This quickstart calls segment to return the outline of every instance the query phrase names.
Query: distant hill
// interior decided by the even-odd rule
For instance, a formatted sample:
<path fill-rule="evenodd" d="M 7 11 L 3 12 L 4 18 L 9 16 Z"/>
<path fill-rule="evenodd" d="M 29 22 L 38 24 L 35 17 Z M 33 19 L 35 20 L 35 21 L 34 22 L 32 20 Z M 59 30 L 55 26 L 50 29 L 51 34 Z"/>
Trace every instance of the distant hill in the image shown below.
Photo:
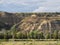
<path fill-rule="evenodd" d="M 57 12 L 56 13 L 9 13 L 9 12 L 2 12 L 2 11 L 0 11 L 0 22 L 5 23 L 3 25 L 5 24 L 8 25 L 8 27 L 10 27 L 11 28 L 15 24 L 22 22 L 21 24 L 19 24 L 18 28 L 22 29 L 23 28 L 23 30 L 30 30 L 30 29 L 27 28 L 27 27 L 24 27 L 24 24 L 25 24 L 25 26 L 28 26 L 29 28 L 31 28 L 29 27 L 31 25 L 31 23 L 33 23 L 32 29 L 31 30 L 33 29 L 33 30 L 37 30 L 34 28 L 34 25 L 37 25 L 36 28 L 37 28 L 38 25 L 40 25 L 41 22 L 44 20 L 45 21 L 44 19 L 40 19 L 40 17 L 55 17 L 58 16 L 58 17 L 60 16 L 60 13 L 57 13 Z M 38 15 L 35 18 L 31 17 L 32 14 Z M 58 23 L 60 24 L 60 21 L 58 20 L 58 22 L 55 20 Z M 20 28 L 19 26 L 21 26 Z M 29 21 L 29 20 L 31 20 Z M 52 22 L 52 21 L 51 21 Z M 54 22 L 55 23 L 55 22 Z M 25 23 L 26 23 L 26 24 Z M 47 23 L 46 24 L 47 24 Z M 6 27 L 6 26 L 5 26 Z M 1 27 L 0 27 L 1 28 Z M 24 29 L 25 28 L 25 29 Z M 33 28 L 34 28 L 34 29 Z"/>

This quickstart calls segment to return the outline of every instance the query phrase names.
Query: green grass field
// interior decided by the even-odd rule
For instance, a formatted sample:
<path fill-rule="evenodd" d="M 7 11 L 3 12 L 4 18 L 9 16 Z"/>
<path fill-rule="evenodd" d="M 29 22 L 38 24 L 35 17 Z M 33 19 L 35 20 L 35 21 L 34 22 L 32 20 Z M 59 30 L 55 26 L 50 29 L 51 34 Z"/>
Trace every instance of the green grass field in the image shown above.
<path fill-rule="evenodd" d="M 9 41 L 7 42 L 0 42 L 0 45 L 60 45 L 60 41 Z"/>

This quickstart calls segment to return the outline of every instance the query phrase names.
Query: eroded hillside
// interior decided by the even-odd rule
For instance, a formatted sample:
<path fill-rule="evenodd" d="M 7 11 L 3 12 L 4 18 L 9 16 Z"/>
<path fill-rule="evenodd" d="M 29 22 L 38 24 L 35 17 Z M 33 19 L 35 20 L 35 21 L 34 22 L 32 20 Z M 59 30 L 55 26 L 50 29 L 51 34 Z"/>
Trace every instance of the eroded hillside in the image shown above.
<path fill-rule="evenodd" d="M 52 31 L 56 30 L 60 30 L 60 17 L 58 16 L 54 17 L 50 16 L 52 17 L 45 17 L 47 16 L 43 17 L 39 17 L 38 15 L 32 15 L 27 17 L 26 17 L 21 21 L 20 21 L 18 25 L 17 23 L 17 26 L 16 30 L 19 30 L 23 32 L 27 32 L 38 31 L 38 32 L 41 31 L 46 31 L 46 30 L 50 32 L 52 29 Z"/>
<path fill-rule="evenodd" d="M 20 30 L 44 30 L 45 29 L 45 30 L 49 30 L 49 26 L 47 26 L 48 28 L 46 28 L 46 25 L 50 25 L 51 24 L 52 27 L 54 27 L 54 28 L 51 28 L 53 30 L 53 29 L 59 29 L 60 26 L 60 19 L 59 18 L 60 18 L 60 13 L 8 13 L 8 12 L 2 12 L 0 11 L 0 22 L 5 23 L 3 24 L 4 26 L 7 27 L 7 29 L 10 29 L 13 25 L 20 23 L 17 27 L 18 27 L 18 29 L 20 29 Z M 52 19 L 53 18 L 47 19 L 46 17 L 50 18 L 49 17 L 59 17 L 56 21 L 55 19 Z M 33 14 L 35 14 L 34 16 Z M 50 24 L 48 22 L 50 22 Z M 56 25 L 56 27 L 54 27 Z M 4 27 L 2 26 L 4 28 Z M 1 29 L 1 27 L 0 28 Z M 43 27 L 45 27 L 43 28 Z M 42 18 L 43 17 L 43 18 Z M 5 24 L 5 25 L 4 24 Z M 44 25 L 44 26 L 43 25 Z M 5 28 L 6 29 L 6 28 Z"/>

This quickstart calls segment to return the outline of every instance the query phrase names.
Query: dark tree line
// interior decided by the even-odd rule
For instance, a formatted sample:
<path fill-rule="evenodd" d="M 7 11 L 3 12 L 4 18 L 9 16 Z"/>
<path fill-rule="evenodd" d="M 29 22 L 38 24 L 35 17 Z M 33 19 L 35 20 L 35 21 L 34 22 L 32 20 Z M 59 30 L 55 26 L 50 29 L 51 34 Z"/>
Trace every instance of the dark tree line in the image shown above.
<path fill-rule="evenodd" d="M 4 33 L 0 33 L 0 39 L 60 39 L 60 30 L 59 33 L 56 29 L 54 32 L 50 34 L 48 31 L 44 36 L 44 33 L 42 32 L 37 32 L 33 31 L 29 33 L 27 31 L 27 33 L 15 31 L 14 32 L 8 31 L 4 31 Z"/>

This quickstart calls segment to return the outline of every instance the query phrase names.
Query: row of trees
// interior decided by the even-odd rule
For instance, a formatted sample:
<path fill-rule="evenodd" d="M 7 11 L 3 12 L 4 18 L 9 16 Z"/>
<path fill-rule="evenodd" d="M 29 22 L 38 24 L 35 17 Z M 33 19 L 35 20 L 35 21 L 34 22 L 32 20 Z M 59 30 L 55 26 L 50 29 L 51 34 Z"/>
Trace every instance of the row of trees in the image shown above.
<path fill-rule="evenodd" d="M 24 32 L 16 30 L 16 25 L 18 24 L 16 24 L 9 30 L 4 30 L 1 32 L 0 33 L 0 39 L 60 39 L 60 30 L 56 30 L 52 31 L 53 30 L 49 31 L 47 30 L 39 31 L 35 30 L 31 32 L 26 31 L 28 32 Z"/>
<path fill-rule="evenodd" d="M 5 33 L 0 33 L 0 39 L 60 39 L 60 32 L 59 32 L 56 30 L 52 33 L 47 32 L 45 35 L 43 32 L 38 32 L 34 31 L 25 33 L 23 32 L 16 32 L 18 31 L 14 32 L 9 31 L 11 32 L 8 31 L 5 31 Z"/>

